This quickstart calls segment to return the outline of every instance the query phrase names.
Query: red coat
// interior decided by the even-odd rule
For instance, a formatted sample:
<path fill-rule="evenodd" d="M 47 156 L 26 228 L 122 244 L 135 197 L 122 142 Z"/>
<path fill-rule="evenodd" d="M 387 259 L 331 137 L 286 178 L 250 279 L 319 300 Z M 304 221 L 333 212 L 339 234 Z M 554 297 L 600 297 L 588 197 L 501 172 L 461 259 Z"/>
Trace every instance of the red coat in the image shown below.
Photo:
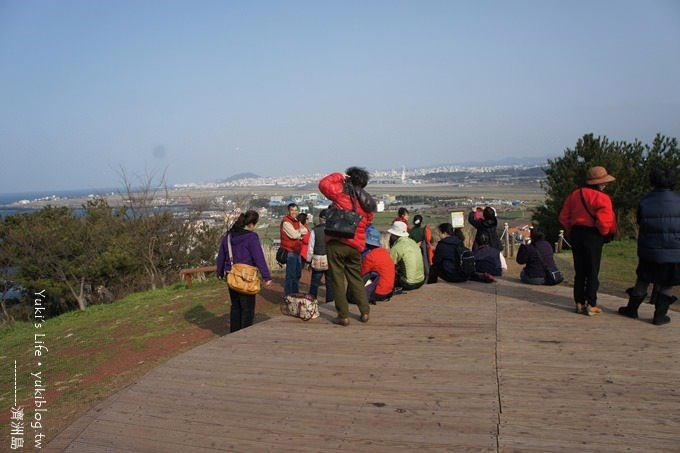
<path fill-rule="evenodd" d="M 612 204 L 611 199 L 608 195 L 602 192 L 588 187 L 584 187 L 573 191 L 566 199 L 559 215 L 559 221 L 568 233 L 575 226 L 596 227 L 602 236 L 612 235 L 617 233 L 617 228 L 616 219 Z M 587 211 L 582 200 L 584 199 L 588 207 Z M 581 197 L 581 191 L 583 195 L 583 199 Z M 592 218 L 595 216 L 596 220 Z"/>
<path fill-rule="evenodd" d="M 364 275 L 372 271 L 378 273 L 380 277 L 376 288 L 375 293 L 382 296 L 390 294 L 393 290 L 395 278 L 395 265 L 388 251 L 383 248 L 379 247 L 371 250 L 366 254 L 362 262 L 361 274 Z"/>
<path fill-rule="evenodd" d="M 298 239 L 291 239 L 284 231 L 283 226 L 284 222 L 292 224 L 295 229 L 299 230 L 301 225 L 299 221 L 287 214 L 282 220 L 280 227 L 280 232 L 281 248 L 290 252 L 301 254 L 302 245 L 302 241 Z"/>
<path fill-rule="evenodd" d="M 361 188 L 358 201 L 355 202 L 356 212 L 361 215 L 361 219 L 357 227 L 354 238 L 339 238 L 326 234 L 326 238 L 327 242 L 336 240 L 346 244 L 354 248 L 360 253 L 365 249 L 366 229 L 373 219 L 375 208 L 375 201 Z M 338 208 L 345 210 L 352 210 L 353 206 L 351 198 L 344 190 L 346 174 L 338 173 L 332 173 L 321 180 L 319 184 L 319 189 L 323 195 L 333 202 Z"/>
<path fill-rule="evenodd" d="M 301 248 L 300 255 L 303 261 L 307 261 L 307 254 L 311 237 L 311 232 L 309 228 L 307 228 L 307 233 L 302 237 L 301 244 Z M 310 262 L 311 260 L 311 255 L 309 258 Z"/>

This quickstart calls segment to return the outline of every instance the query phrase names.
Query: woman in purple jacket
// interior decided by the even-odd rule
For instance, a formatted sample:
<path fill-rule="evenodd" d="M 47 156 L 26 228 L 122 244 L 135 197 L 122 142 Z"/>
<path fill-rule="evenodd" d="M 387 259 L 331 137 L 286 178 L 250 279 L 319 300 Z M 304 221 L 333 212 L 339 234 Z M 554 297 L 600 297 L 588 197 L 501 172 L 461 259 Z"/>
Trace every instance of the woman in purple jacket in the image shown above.
<path fill-rule="evenodd" d="M 271 277 L 258 236 L 254 231 L 256 225 L 259 219 L 259 215 L 256 211 L 250 210 L 241 214 L 223 239 L 219 251 L 217 261 L 217 277 L 221 279 L 230 272 L 232 264 L 229 258 L 228 241 L 231 241 L 233 263 L 242 263 L 255 266 L 260 270 L 266 286 L 270 286 L 272 282 Z M 247 295 L 239 293 L 229 288 L 229 293 L 231 301 L 230 322 L 230 333 L 252 325 L 254 320 L 256 295 Z"/>

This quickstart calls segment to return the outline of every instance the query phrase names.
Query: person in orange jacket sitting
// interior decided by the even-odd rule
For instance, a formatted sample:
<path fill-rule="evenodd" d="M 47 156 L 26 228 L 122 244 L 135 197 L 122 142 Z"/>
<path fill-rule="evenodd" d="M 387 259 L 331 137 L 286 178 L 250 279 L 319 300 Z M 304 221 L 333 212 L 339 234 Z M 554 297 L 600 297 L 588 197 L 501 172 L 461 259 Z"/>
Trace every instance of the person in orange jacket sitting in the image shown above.
<path fill-rule="evenodd" d="M 573 294 L 576 305 L 576 312 L 590 316 L 598 314 L 602 311 L 597 305 L 597 291 L 599 287 L 599 274 L 603 245 L 611 239 L 617 232 L 616 219 L 612 204 L 611 198 L 603 191 L 607 185 L 615 180 L 604 167 L 596 166 L 588 169 L 585 186 L 575 190 L 566 198 L 559 216 L 559 221 L 569 235 L 571 243 L 575 273 Z"/>
<path fill-rule="evenodd" d="M 361 274 L 365 277 L 371 273 L 375 274 L 374 278 L 375 286 L 374 290 L 369 298 L 369 302 L 384 301 L 388 300 L 392 297 L 393 293 L 395 277 L 395 264 L 392 259 L 388 250 L 381 247 L 380 240 L 381 236 L 379 231 L 371 224 L 366 230 L 366 243 L 367 251 L 362 258 Z"/>

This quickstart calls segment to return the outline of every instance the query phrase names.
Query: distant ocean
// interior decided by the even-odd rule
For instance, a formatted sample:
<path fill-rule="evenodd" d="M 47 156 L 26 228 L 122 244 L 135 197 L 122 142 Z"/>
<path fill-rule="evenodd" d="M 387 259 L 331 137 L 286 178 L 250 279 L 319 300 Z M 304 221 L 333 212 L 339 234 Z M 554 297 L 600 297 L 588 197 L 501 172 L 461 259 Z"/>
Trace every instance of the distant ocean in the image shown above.
<path fill-rule="evenodd" d="M 117 189 L 81 189 L 79 190 L 41 191 L 31 192 L 9 193 L 0 193 L 0 217 L 11 215 L 24 212 L 30 212 L 37 209 L 29 206 L 24 207 L 20 206 L 6 206 L 24 200 L 32 201 L 49 197 L 63 198 L 81 198 L 90 195 L 105 195 L 115 193 Z"/>

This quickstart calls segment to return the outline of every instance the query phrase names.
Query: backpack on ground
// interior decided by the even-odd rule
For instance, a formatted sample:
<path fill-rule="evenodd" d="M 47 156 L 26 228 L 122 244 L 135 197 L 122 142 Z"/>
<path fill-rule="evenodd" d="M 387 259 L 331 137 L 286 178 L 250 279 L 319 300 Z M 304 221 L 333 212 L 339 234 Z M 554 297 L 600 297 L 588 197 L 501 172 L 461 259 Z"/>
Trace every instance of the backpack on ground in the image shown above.
<path fill-rule="evenodd" d="M 460 269 L 463 274 L 468 277 L 472 275 L 476 270 L 475 260 L 474 253 L 470 250 L 463 246 L 459 246 L 460 264 Z"/>

